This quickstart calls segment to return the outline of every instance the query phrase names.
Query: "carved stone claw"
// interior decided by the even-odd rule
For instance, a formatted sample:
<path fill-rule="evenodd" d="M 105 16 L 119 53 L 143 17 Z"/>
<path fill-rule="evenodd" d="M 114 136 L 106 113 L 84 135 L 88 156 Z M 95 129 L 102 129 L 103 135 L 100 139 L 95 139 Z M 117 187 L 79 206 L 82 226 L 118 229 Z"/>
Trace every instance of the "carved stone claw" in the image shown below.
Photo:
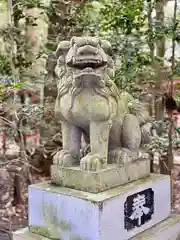
<path fill-rule="evenodd" d="M 53 164 L 59 166 L 65 167 L 69 167 L 75 165 L 75 164 L 77 161 L 77 159 L 71 155 L 71 153 L 67 150 L 62 150 L 58 152 L 57 152 L 53 158 Z"/>
<path fill-rule="evenodd" d="M 110 163 L 115 163 L 119 165 L 123 165 L 129 162 L 131 162 L 137 159 L 138 157 L 138 153 L 134 153 L 129 150 L 130 149 L 124 148 L 116 148 L 118 149 L 114 149 L 109 152 L 108 158 Z"/>
<path fill-rule="evenodd" d="M 99 154 L 94 154 L 90 153 L 86 155 L 86 156 L 81 159 L 80 163 L 80 167 L 82 171 L 97 171 L 102 169 L 106 167 L 106 164 L 104 160 Z"/>

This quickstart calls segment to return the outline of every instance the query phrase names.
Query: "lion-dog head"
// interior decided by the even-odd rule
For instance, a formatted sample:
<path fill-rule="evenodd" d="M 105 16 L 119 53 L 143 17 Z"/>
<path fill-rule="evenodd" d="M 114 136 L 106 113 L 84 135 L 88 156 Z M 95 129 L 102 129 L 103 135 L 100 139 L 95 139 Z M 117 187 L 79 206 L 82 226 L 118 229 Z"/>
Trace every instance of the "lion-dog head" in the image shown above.
<path fill-rule="evenodd" d="M 66 56 L 66 65 L 73 70 L 74 74 L 74 85 L 78 88 L 89 88 L 96 87 L 100 88 L 104 87 L 104 74 L 106 73 L 108 60 L 107 54 L 105 52 L 102 46 L 102 40 L 101 42 L 98 38 L 88 37 L 74 37 L 76 38 L 72 38 L 70 44 L 70 48 Z"/>
<path fill-rule="evenodd" d="M 111 78 L 114 72 L 114 66 L 113 61 L 111 56 L 112 52 L 111 46 L 109 42 L 105 40 L 101 40 L 96 37 L 74 37 L 69 41 L 64 41 L 60 42 L 56 52 L 58 59 L 56 69 L 56 74 L 59 79 L 59 87 L 58 85 L 59 98 L 65 94 L 71 89 L 71 91 L 73 98 L 79 94 L 83 89 L 88 88 L 94 89 L 95 92 L 107 98 L 110 95 L 117 97 L 117 91 Z"/>

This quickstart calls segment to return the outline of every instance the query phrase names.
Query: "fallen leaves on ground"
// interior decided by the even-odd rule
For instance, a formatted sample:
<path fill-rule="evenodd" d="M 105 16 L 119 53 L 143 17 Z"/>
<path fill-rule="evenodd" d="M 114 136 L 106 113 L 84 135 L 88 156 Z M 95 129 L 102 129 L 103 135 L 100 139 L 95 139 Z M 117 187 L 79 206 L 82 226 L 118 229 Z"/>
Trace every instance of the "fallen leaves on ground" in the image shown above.
<path fill-rule="evenodd" d="M 9 230 L 10 229 L 15 230 L 24 227 L 28 225 L 28 188 L 27 184 L 24 184 L 23 189 L 23 197 L 24 203 L 20 205 L 13 206 L 13 198 L 10 198 L 8 202 L 7 202 L 5 206 L 1 206 L 0 213 L 0 228 L 3 229 Z M 33 183 L 36 183 L 46 181 L 50 178 L 42 174 L 37 173 L 33 173 Z"/>
<path fill-rule="evenodd" d="M 172 211 L 176 213 L 180 213 L 180 167 L 179 165 L 175 165 L 173 171 L 172 175 L 173 181 L 173 207 Z"/>

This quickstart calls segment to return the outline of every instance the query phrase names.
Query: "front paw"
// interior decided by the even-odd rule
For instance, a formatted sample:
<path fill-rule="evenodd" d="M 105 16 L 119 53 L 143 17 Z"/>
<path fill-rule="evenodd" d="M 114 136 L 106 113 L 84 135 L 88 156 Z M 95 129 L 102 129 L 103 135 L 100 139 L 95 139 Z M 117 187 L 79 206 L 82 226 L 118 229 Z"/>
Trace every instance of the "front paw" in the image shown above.
<path fill-rule="evenodd" d="M 81 159 L 80 163 L 80 167 L 82 171 L 97 171 L 106 167 L 106 162 L 105 158 L 103 158 L 98 154 L 96 154 L 88 153 L 86 156 Z"/>
<path fill-rule="evenodd" d="M 77 157 L 76 156 L 72 156 L 72 154 L 67 150 L 62 150 L 58 152 L 57 152 L 53 158 L 53 164 L 58 166 L 65 167 L 69 167 L 75 165 L 78 161 Z"/>
<path fill-rule="evenodd" d="M 124 148 L 116 148 L 118 149 L 114 149 L 109 152 L 108 158 L 108 162 L 111 163 L 115 163 L 119 165 L 123 165 L 122 166 L 129 162 L 131 162 L 137 159 L 138 157 L 138 153 L 134 153 L 129 150 L 130 149 Z"/>

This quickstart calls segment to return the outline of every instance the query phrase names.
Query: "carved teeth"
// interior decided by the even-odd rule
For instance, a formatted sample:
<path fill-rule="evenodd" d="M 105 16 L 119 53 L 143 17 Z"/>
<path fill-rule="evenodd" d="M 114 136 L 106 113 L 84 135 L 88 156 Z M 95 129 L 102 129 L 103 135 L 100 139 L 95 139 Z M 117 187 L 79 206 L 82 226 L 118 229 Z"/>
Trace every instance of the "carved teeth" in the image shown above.
<path fill-rule="evenodd" d="M 94 70 L 92 68 L 88 67 L 86 68 L 84 68 L 83 71 L 88 72 L 92 72 Z"/>
<path fill-rule="evenodd" d="M 102 60 L 103 59 L 83 58 L 74 58 L 73 56 L 72 60 L 74 61 L 69 62 L 69 64 L 68 65 L 80 70 L 86 69 L 86 71 L 90 71 L 92 72 L 93 70 L 106 65 L 107 63 Z"/>

